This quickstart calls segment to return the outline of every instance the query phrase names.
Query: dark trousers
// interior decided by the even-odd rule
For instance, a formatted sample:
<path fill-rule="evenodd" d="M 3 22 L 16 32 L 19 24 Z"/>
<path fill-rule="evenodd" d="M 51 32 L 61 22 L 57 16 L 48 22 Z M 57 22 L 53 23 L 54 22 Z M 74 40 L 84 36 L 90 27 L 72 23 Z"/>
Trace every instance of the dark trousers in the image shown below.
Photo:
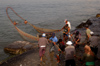
<path fill-rule="evenodd" d="M 98 52 L 98 47 L 91 47 L 91 49 L 95 54 L 96 56 Z"/>
<path fill-rule="evenodd" d="M 77 66 L 75 64 L 75 60 L 73 59 L 69 60 L 66 60 L 65 66 Z"/>

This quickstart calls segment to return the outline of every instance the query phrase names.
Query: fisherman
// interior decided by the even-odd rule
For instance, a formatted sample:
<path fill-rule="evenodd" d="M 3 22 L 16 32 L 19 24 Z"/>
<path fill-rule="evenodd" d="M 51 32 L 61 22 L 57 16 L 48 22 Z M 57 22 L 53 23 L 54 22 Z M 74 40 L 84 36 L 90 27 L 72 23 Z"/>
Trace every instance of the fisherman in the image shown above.
<path fill-rule="evenodd" d="M 81 39 L 81 35 L 79 31 L 76 31 L 72 34 L 75 34 L 74 39 L 75 40 L 74 43 L 75 48 L 79 48 L 79 44 L 77 43 L 79 43 Z"/>
<path fill-rule="evenodd" d="M 28 23 L 26 19 L 24 22 L 26 25 Z"/>
<path fill-rule="evenodd" d="M 41 39 L 40 37 L 38 43 L 39 47 L 39 51 L 40 61 L 42 61 L 42 59 L 45 53 L 46 49 L 46 45 L 49 44 L 47 39 L 46 38 L 45 39 L 46 35 L 47 34 L 43 33 Z"/>
<path fill-rule="evenodd" d="M 91 50 L 95 53 L 96 56 L 98 52 L 98 46 L 99 42 L 98 44 L 99 40 L 99 37 L 98 37 L 93 34 L 95 33 L 91 31 L 90 35 L 91 34 L 90 42 L 91 40 L 90 45 Z"/>
<path fill-rule="evenodd" d="M 85 65 L 88 66 L 95 66 L 95 60 L 97 60 L 98 59 L 94 53 L 92 51 L 90 47 L 91 46 L 85 45 L 84 49 L 85 53 L 84 52 L 82 59 L 81 57 L 80 61 L 85 61 Z"/>
<path fill-rule="evenodd" d="M 62 29 L 64 30 L 63 33 L 63 40 L 66 41 L 67 41 L 70 33 L 69 34 L 70 31 L 70 29 L 67 23 Z"/>
<path fill-rule="evenodd" d="M 75 48 L 76 47 L 72 46 L 72 42 L 71 41 L 67 41 L 66 44 L 67 45 L 65 49 L 65 58 L 66 62 L 65 60 L 65 66 L 76 66 L 75 63 L 74 57 L 75 53 Z"/>
<path fill-rule="evenodd" d="M 63 51 L 61 52 L 64 52 L 65 46 L 65 44 L 62 39 L 58 39 L 60 40 L 57 42 L 59 44 L 59 48 Z"/>
<path fill-rule="evenodd" d="M 68 24 L 68 25 L 71 30 L 71 25 L 69 21 L 68 21 L 66 18 L 64 22 L 67 24 Z"/>
<path fill-rule="evenodd" d="M 50 52 L 54 51 L 54 56 L 56 57 L 57 61 L 58 65 L 60 61 L 59 54 L 61 50 L 59 49 L 58 45 L 55 44 L 58 42 L 58 39 L 55 35 L 55 33 L 52 33 L 52 36 L 49 40 L 49 42 L 52 42 Z"/>
<path fill-rule="evenodd" d="M 53 51 L 54 50 L 54 46 L 58 41 L 58 39 L 55 35 L 55 33 L 52 33 L 52 37 L 50 39 L 49 37 L 49 42 L 53 41 L 52 42 L 52 45 L 50 51 Z"/>
<path fill-rule="evenodd" d="M 90 35 L 91 30 L 90 30 L 88 25 L 85 26 L 86 30 L 86 42 L 89 43 L 90 42 L 91 34 Z"/>

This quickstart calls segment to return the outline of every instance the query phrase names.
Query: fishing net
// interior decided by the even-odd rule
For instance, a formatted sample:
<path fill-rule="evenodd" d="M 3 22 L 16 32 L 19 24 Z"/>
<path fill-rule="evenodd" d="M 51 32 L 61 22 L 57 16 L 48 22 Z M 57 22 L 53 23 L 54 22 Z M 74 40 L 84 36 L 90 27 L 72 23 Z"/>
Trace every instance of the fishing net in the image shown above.
<path fill-rule="evenodd" d="M 16 29 L 22 37 L 26 40 L 32 41 L 35 40 L 33 41 L 38 41 L 39 37 L 36 37 L 23 31 L 19 29 L 19 28 L 15 26 Z"/>
<path fill-rule="evenodd" d="M 17 24 L 14 20 L 14 23 L 8 14 L 8 8 L 9 8 L 18 16 L 22 19 L 23 18 L 19 16 L 11 7 L 7 7 L 6 12 L 9 19 L 12 23 L 18 32 L 22 37 L 24 39 L 30 41 L 38 41 L 39 37 L 36 37 L 23 31 L 16 26 Z"/>
<path fill-rule="evenodd" d="M 48 29 L 37 27 L 34 25 L 28 22 L 29 26 L 30 25 L 40 33 L 48 33 L 57 32 L 61 30 L 49 29 Z"/>

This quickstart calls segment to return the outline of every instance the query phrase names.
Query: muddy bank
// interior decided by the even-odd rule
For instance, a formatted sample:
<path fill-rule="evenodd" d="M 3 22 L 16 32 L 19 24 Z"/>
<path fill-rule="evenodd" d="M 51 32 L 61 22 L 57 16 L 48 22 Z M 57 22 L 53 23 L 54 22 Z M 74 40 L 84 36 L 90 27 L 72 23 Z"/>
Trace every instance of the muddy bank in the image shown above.
<path fill-rule="evenodd" d="M 39 52 L 38 54 L 39 50 L 37 46 L 36 48 L 37 45 L 33 45 L 35 46 L 34 49 L 33 49 L 22 54 L 17 56 L 10 59 L 5 62 L 4 61 L 1 65 L 0 63 L 0 66 L 48 66 L 46 65 L 51 66 L 58 66 L 56 59 L 54 55 L 54 52 L 49 53 L 51 52 L 49 52 L 50 46 L 50 45 L 47 46 L 45 55 L 43 59 L 43 62 L 40 62 L 39 56 Z M 100 17 L 97 18 L 95 17 L 88 19 L 86 23 L 85 24 L 85 25 L 88 24 L 91 26 L 89 27 L 94 33 L 97 38 L 98 36 L 100 40 Z M 79 49 L 76 50 L 76 55 L 81 57 L 83 55 L 84 51 L 83 47 L 84 49 L 84 45 L 80 45 Z M 85 38 L 85 28 L 84 27 L 82 28 L 77 28 L 77 30 L 79 30 L 81 34 L 81 43 Z M 76 65 L 77 66 L 82 66 L 83 65 L 84 66 L 84 64 L 81 64 L 75 57 Z M 98 51 L 99 49 L 97 56 L 98 57 L 100 57 L 100 41 L 98 41 L 99 45 L 98 46 Z M 65 64 L 64 59 L 62 59 L 59 65 L 60 66 L 64 66 L 64 62 Z M 99 61 L 96 61 L 96 66 L 100 66 L 100 65 Z M 81 26 L 83 26 L 82 24 Z"/>

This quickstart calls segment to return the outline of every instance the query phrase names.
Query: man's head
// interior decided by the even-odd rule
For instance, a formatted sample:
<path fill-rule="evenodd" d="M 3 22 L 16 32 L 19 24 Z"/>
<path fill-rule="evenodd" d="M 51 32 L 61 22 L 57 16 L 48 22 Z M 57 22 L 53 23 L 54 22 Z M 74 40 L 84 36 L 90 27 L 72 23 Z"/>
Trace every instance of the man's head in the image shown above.
<path fill-rule="evenodd" d="M 85 45 L 84 49 L 86 53 L 90 52 L 91 50 L 90 46 L 86 45 Z"/>
<path fill-rule="evenodd" d="M 89 29 L 89 25 L 85 25 L 86 30 L 88 27 Z"/>
<path fill-rule="evenodd" d="M 55 37 L 55 33 L 52 33 L 52 37 Z"/>
<path fill-rule="evenodd" d="M 62 39 L 59 39 L 58 43 L 61 43 L 62 41 Z"/>
<path fill-rule="evenodd" d="M 75 35 L 79 35 L 80 34 L 79 31 L 76 31 Z"/>
<path fill-rule="evenodd" d="M 66 24 L 65 27 L 66 29 L 68 26 L 68 24 Z"/>
<path fill-rule="evenodd" d="M 66 18 L 64 22 L 67 24 L 68 20 Z"/>

